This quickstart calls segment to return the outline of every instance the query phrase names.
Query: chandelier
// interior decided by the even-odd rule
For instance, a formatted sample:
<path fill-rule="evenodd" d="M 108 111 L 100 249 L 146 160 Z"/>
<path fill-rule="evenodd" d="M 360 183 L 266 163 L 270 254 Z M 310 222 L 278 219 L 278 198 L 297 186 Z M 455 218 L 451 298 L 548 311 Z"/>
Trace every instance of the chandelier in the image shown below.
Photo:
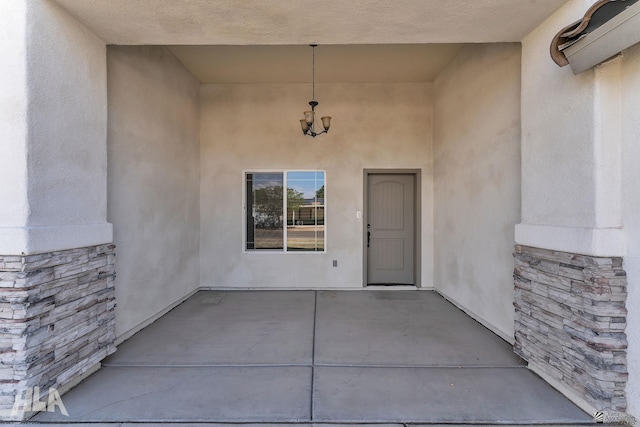
<path fill-rule="evenodd" d="M 303 112 L 305 118 L 300 120 L 301 127 L 304 135 L 308 135 L 314 138 L 318 135 L 328 132 L 330 126 L 331 116 L 325 116 L 321 117 L 323 130 L 320 132 L 315 132 L 315 109 L 319 104 L 315 99 L 315 48 L 318 44 L 311 44 L 312 50 L 312 99 L 309 103 L 311 110 Z"/>

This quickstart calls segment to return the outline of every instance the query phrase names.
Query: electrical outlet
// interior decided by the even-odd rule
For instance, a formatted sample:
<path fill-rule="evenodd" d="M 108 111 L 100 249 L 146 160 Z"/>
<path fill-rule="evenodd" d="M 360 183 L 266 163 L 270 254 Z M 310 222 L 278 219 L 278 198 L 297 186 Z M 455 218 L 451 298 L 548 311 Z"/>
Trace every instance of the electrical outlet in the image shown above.
<path fill-rule="evenodd" d="M 338 262 L 337 260 L 333 260 L 333 267 L 337 267 L 338 266 Z"/>

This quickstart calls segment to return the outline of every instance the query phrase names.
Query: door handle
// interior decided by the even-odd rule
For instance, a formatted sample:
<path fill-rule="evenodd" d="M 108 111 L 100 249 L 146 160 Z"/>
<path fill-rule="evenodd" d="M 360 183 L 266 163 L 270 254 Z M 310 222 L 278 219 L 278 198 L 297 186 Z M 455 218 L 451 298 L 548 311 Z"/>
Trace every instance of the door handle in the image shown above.
<path fill-rule="evenodd" d="M 371 247 L 370 246 L 370 240 L 371 232 L 369 231 L 370 229 L 370 224 L 367 224 L 367 248 Z"/>

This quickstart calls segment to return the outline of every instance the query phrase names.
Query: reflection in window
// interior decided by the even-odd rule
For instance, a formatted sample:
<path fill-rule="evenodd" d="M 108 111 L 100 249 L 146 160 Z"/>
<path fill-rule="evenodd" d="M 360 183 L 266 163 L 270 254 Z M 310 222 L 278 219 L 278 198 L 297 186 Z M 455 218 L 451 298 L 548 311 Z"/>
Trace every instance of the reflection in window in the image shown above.
<path fill-rule="evenodd" d="M 319 251 L 325 251 L 325 209 L 324 202 L 325 174 L 321 171 L 297 171 L 281 173 L 247 173 L 245 177 L 246 185 L 246 250 Z M 287 196 L 285 203 L 283 192 L 285 187 Z"/>
<path fill-rule="evenodd" d="M 284 238 L 283 233 L 283 173 L 247 173 L 246 178 L 247 204 L 247 226 L 246 249 L 250 250 L 259 249 L 283 249 Z"/>
<path fill-rule="evenodd" d="M 301 172 L 287 172 L 287 251 L 324 251 L 324 245 L 324 172 L 318 171 L 305 171 Z"/>

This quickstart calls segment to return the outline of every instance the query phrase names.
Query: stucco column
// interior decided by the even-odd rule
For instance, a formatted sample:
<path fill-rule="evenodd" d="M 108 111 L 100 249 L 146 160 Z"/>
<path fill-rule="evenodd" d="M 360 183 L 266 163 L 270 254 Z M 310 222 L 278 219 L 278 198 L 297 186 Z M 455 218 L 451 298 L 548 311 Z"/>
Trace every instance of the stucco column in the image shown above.
<path fill-rule="evenodd" d="M 28 215 L 27 170 L 27 110 L 28 106 L 27 91 L 27 45 L 26 28 L 27 2 L 14 1 L 0 3 L 0 64 L 0 112 L 0 152 L 0 171 L 2 179 L 0 181 L 0 246 L 4 246 L 0 252 L 11 251 L 9 247 L 14 245 L 13 251 L 19 254 L 26 245 L 9 242 L 11 234 L 16 234 L 16 229 L 26 227 Z"/>
<path fill-rule="evenodd" d="M 106 44 L 50 0 L 13 0 L 0 2 L 0 165 L 0 346 L 0 419 L 24 419 L 43 409 L 42 402 L 63 392 L 99 366 L 99 361 L 114 351 L 115 328 L 114 253 L 111 224 L 107 223 L 107 156 L 106 141 L 107 119 Z"/>
<path fill-rule="evenodd" d="M 107 161 L 106 140 L 107 116 L 106 47 L 104 42 L 91 33 L 52 1 L 17 0 L 0 3 L 0 53 L 3 59 L 0 63 L 0 141 L 0 148 L 3 154 L 0 158 L 0 254 L 30 254 L 102 244 L 112 242 L 112 226 L 106 222 Z"/>
<path fill-rule="evenodd" d="M 523 40 L 522 67 L 522 221 L 516 228 L 516 242 L 523 245 L 597 256 L 622 256 L 625 252 L 624 237 L 622 232 L 620 107 L 621 103 L 620 77 L 621 61 L 617 59 L 575 76 L 569 67 L 559 68 L 551 60 L 549 53 L 549 41 L 559 29 L 582 16 L 592 1 L 574 1 L 569 3 Z"/>
<path fill-rule="evenodd" d="M 571 0 L 522 41 L 522 218 L 515 231 L 515 351 L 529 362 L 529 367 L 589 413 L 626 411 L 627 361 L 627 279 L 623 258 L 626 254 L 622 192 L 622 58 L 615 58 L 593 69 L 574 75 L 569 67 L 559 68 L 550 58 L 549 45 L 556 32 L 580 18 L 592 4 L 593 0 Z"/>

